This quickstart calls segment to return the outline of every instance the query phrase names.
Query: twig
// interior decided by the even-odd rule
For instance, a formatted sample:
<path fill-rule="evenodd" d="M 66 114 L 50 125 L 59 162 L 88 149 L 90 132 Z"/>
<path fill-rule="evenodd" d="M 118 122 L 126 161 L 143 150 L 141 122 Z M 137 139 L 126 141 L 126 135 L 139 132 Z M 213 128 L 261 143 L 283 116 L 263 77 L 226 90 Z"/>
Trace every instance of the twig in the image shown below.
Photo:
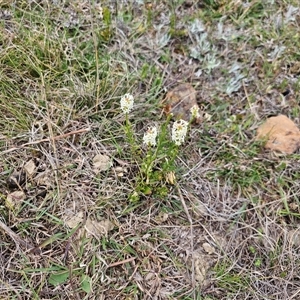
<path fill-rule="evenodd" d="M 57 140 L 62 139 L 71 135 L 78 134 L 90 131 L 92 129 L 88 128 L 83 128 L 85 129 L 75 130 L 77 131 L 72 131 L 68 133 L 56 136 L 55 136 L 52 138 L 47 138 L 36 141 L 26 143 L 18 147 L 11 148 L 7 150 L 1 152 L 1 154 L 4 154 L 18 150 L 19 150 L 27 146 L 38 144 L 44 142 L 51 142 L 51 140 Z"/>
<path fill-rule="evenodd" d="M 129 258 L 125 260 L 116 262 L 111 264 L 106 267 L 108 268 L 113 267 L 123 264 L 130 262 L 136 259 L 134 258 L 136 257 L 132 257 L 130 258 Z"/>

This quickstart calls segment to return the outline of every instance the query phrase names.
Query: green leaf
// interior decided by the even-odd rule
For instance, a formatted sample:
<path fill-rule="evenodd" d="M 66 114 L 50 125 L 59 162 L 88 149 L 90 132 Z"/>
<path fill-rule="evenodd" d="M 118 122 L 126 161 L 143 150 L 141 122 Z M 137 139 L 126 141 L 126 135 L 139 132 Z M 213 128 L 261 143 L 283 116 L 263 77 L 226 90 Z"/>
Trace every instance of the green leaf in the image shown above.
<path fill-rule="evenodd" d="M 109 9 L 110 8 L 104 7 L 103 8 L 103 20 L 104 22 L 108 27 L 111 23 L 111 13 Z"/>
<path fill-rule="evenodd" d="M 57 273 L 52 273 L 49 278 L 49 283 L 55 286 L 56 286 L 63 283 L 68 279 L 69 275 L 69 271 L 67 271 L 63 270 L 65 271 L 55 272 Z"/>
<path fill-rule="evenodd" d="M 87 293 L 90 293 L 91 291 L 91 279 L 90 277 L 86 275 L 82 275 L 81 282 L 81 289 Z"/>

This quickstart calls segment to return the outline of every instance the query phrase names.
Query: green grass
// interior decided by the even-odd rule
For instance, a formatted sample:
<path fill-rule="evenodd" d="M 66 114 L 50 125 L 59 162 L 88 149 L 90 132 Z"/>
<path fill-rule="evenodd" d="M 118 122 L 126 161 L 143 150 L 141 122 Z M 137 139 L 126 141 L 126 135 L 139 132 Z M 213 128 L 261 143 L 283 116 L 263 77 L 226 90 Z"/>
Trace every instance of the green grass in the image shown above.
<path fill-rule="evenodd" d="M 10 1 L 0 3 L 0 160 L 0 254 L 0 299 L 133 299 L 229 299 L 271 299 L 295 297 L 299 288 L 298 278 L 299 258 L 296 236 L 299 220 L 299 153 L 285 156 L 265 152 L 264 143 L 255 141 L 256 128 L 269 116 L 285 114 L 299 125 L 299 24 L 300 12 L 297 1 L 249 1 L 245 3 L 233 1 L 155 1 L 143 4 L 139 1 L 127 3 L 104 1 L 67 1 Z M 190 127 L 184 144 L 176 148 L 170 139 L 173 120 L 169 122 L 162 113 L 165 93 L 183 82 L 192 84 L 197 91 L 197 101 L 202 109 L 203 121 Z M 156 153 L 142 144 L 143 135 L 149 126 L 158 126 L 162 140 Z M 126 135 L 126 118 L 120 108 L 120 99 L 126 93 L 133 94 L 135 102 L 133 110 L 128 114 L 132 137 L 131 143 Z M 111 169 L 96 174 L 93 169 L 93 158 L 98 154 L 108 155 L 112 161 Z M 12 186 L 8 179 L 25 172 L 26 163 L 33 160 L 36 172 L 18 185 Z M 15 209 L 6 205 L 6 199 L 16 191 L 23 191 L 27 197 Z M 109 220 L 113 227 L 88 234 L 87 223 L 89 217 L 95 226 Z M 66 221 L 81 213 L 82 217 L 76 227 L 70 227 Z M 208 243 L 214 251 L 208 254 L 203 243 Z M 200 266 L 193 265 L 198 261 L 208 262 Z M 204 274 L 197 274 L 202 266 Z"/>

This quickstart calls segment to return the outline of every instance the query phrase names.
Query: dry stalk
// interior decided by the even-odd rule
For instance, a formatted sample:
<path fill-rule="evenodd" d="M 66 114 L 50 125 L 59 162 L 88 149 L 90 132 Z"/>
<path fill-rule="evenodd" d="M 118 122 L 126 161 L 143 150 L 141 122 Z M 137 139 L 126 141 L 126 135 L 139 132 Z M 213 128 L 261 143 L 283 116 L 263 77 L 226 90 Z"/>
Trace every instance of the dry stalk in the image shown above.
<path fill-rule="evenodd" d="M 19 237 L 19 235 L 14 232 L 5 224 L 1 221 L 0 222 L 0 226 L 3 230 L 7 234 L 9 235 L 12 240 L 13 238 L 13 240 L 18 247 L 20 245 L 26 248 L 32 248 L 33 246 L 29 243 L 26 242 Z"/>
<path fill-rule="evenodd" d="M 26 147 L 27 146 L 29 146 L 42 143 L 45 142 L 50 142 L 53 140 L 57 140 L 65 138 L 72 135 L 83 133 L 87 132 L 91 130 L 90 128 L 85 128 L 83 129 L 77 130 L 66 133 L 61 135 L 55 136 L 51 138 L 47 138 L 36 141 L 26 143 L 18 147 L 11 148 L 7 150 L 1 152 L 1 154 L 6 154 L 14 151 L 19 150 Z"/>
<path fill-rule="evenodd" d="M 111 264 L 106 267 L 108 268 L 113 267 L 123 264 L 133 261 L 137 258 L 134 257 L 130 257 L 132 258 L 129 258 L 125 260 L 119 261 Z"/>
<path fill-rule="evenodd" d="M 195 267 L 193 255 L 194 254 L 194 250 L 193 233 L 193 222 L 189 212 L 183 196 L 180 188 L 177 182 L 176 185 L 176 186 L 178 193 L 180 199 L 190 224 L 190 238 L 191 248 L 192 258 L 191 256 L 192 266 L 192 286 L 195 287 Z"/>

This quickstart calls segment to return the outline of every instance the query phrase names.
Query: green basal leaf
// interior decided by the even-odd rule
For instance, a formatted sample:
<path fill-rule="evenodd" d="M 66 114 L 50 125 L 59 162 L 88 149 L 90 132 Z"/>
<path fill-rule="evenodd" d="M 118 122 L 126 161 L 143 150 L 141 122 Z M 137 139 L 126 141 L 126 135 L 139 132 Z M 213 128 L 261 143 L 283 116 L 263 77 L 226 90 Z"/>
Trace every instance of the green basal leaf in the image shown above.
<path fill-rule="evenodd" d="M 55 286 L 59 285 L 67 281 L 69 277 L 69 271 L 67 270 L 63 270 L 65 271 L 55 272 L 57 273 L 52 273 L 49 278 L 49 283 Z"/>
<path fill-rule="evenodd" d="M 81 288 L 84 292 L 89 293 L 91 292 L 91 279 L 90 277 L 86 275 L 82 275 L 81 282 Z"/>

